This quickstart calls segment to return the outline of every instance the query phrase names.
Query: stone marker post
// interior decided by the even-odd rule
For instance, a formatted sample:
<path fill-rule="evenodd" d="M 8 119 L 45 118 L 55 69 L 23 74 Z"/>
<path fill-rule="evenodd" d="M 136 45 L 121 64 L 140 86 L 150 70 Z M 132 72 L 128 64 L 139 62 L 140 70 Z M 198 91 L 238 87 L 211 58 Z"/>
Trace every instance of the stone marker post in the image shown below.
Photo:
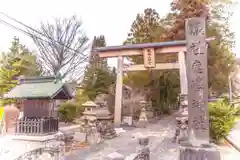
<path fill-rule="evenodd" d="M 207 52 L 206 35 L 205 18 L 193 18 L 186 21 L 186 29 L 187 51 L 187 62 L 188 94 L 188 104 L 189 110 L 188 108 L 189 116 L 189 133 L 190 139 L 189 139 L 192 144 L 199 145 L 209 143 L 209 128 L 208 105 L 208 89 L 207 56 Z"/>
<path fill-rule="evenodd" d="M 206 22 L 205 18 L 191 18 L 186 21 L 186 29 L 185 31 L 187 44 L 187 55 L 186 62 L 187 60 L 187 65 L 188 95 L 188 113 L 189 117 L 188 120 L 189 138 L 189 142 L 180 143 L 180 147 L 179 158 L 181 160 L 191 159 L 192 160 L 220 160 L 220 153 L 215 146 L 209 143 L 209 126 L 208 103 L 208 83 L 207 54 L 206 31 Z"/>

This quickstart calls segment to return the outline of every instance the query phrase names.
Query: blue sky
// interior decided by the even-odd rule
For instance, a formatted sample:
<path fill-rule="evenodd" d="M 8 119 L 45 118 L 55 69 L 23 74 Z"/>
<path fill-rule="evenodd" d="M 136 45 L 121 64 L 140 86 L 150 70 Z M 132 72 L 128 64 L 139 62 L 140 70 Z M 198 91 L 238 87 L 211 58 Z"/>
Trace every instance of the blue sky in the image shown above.
<path fill-rule="evenodd" d="M 58 17 L 60 16 L 64 17 L 69 16 L 75 14 L 81 17 L 83 21 L 85 30 L 88 36 L 91 37 L 102 34 L 106 37 L 108 45 L 120 45 L 125 39 L 129 30 L 130 30 L 131 24 L 135 18 L 137 13 L 142 12 L 146 8 L 150 7 L 156 9 L 161 16 L 165 15 L 169 9 L 170 0 L 123 0 L 119 1 L 115 0 L 86 0 L 39 0 L 8 0 L 0 3 L 0 10 L 21 21 L 29 25 L 33 26 L 37 26 L 41 21 L 45 21 L 50 20 L 54 17 Z M 35 47 L 30 38 L 23 34 L 19 32 L 0 24 L 0 52 L 5 51 L 8 49 L 11 41 L 14 36 L 18 36 L 22 42 L 30 48 L 35 50 Z M 233 9 L 234 13 L 231 26 L 236 35 L 236 46 L 233 51 L 240 57 L 240 53 L 237 53 L 240 49 L 240 22 L 239 24 L 240 6 L 238 5 Z M 108 62 L 112 65 L 115 65 L 115 60 L 111 60 Z M 7 19 L 0 16 L 1 19 L 7 20 Z"/>

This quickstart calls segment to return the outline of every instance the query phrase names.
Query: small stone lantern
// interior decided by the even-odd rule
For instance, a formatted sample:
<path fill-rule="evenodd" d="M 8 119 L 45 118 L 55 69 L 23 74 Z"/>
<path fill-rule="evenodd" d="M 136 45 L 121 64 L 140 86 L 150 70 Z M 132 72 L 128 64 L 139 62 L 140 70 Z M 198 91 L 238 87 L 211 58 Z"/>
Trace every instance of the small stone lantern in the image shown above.
<path fill-rule="evenodd" d="M 113 122 L 113 117 L 108 110 L 108 108 L 106 107 L 100 107 L 93 102 L 92 101 L 88 101 L 82 105 L 85 107 L 85 111 L 83 113 L 83 119 L 89 123 L 89 121 L 91 126 L 91 122 L 95 124 L 97 128 L 97 132 L 101 135 L 101 138 L 106 139 L 110 139 L 116 137 L 116 132 L 113 126 L 112 120 Z"/>
<path fill-rule="evenodd" d="M 93 109 L 97 107 L 97 105 L 92 101 L 88 101 L 83 104 L 82 105 L 85 109 L 84 113 L 85 112 L 92 111 Z"/>
<path fill-rule="evenodd" d="M 146 127 L 148 121 L 146 112 L 147 102 L 143 100 L 141 102 L 140 100 L 141 114 L 140 112 L 139 123 L 140 127 Z"/>
<path fill-rule="evenodd" d="M 96 121 L 97 121 L 96 117 L 96 113 L 93 110 L 93 108 L 96 108 L 97 106 L 94 102 L 90 101 L 88 101 L 81 105 L 86 108 L 85 109 L 83 113 L 83 116 L 81 117 L 82 123 L 86 137 L 85 135 L 85 141 L 91 144 L 95 144 L 100 143 L 101 139 L 100 135 L 97 130 Z"/>

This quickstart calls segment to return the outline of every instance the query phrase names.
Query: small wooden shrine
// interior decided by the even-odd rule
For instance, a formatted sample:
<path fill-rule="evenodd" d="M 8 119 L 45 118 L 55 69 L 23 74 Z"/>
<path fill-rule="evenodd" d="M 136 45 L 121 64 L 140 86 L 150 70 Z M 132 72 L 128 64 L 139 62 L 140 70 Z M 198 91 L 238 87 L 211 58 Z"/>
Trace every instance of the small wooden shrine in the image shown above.
<path fill-rule="evenodd" d="M 56 108 L 56 100 L 72 99 L 72 89 L 65 84 L 59 79 L 55 77 L 48 77 L 44 76 L 42 77 L 29 77 L 27 78 L 21 77 L 17 86 L 12 89 L 11 91 L 4 95 L 4 98 L 16 99 L 22 101 L 23 111 L 23 116 L 17 123 L 15 132 L 18 134 L 20 133 L 30 135 L 40 135 L 45 134 L 54 133 L 58 131 L 58 118 Z"/>

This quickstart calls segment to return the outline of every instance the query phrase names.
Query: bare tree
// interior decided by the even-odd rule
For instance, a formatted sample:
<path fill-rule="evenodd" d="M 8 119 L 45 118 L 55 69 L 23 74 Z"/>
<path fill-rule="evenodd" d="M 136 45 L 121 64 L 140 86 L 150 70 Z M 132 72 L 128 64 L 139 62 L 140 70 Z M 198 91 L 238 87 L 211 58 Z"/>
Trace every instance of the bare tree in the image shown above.
<path fill-rule="evenodd" d="M 82 27 L 82 21 L 75 16 L 71 16 L 73 17 L 63 19 L 59 18 L 54 19 L 54 22 L 52 23 L 49 22 L 40 24 L 40 28 L 35 30 L 28 30 L 31 34 L 31 36 L 38 49 L 37 57 L 41 64 L 42 69 L 43 69 L 45 74 L 52 75 L 57 76 L 55 75 L 60 75 L 64 78 L 70 80 L 77 79 L 81 76 L 88 58 L 88 54 L 86 52 L 89 47 L 89 40 L 84 31 Z"/>

